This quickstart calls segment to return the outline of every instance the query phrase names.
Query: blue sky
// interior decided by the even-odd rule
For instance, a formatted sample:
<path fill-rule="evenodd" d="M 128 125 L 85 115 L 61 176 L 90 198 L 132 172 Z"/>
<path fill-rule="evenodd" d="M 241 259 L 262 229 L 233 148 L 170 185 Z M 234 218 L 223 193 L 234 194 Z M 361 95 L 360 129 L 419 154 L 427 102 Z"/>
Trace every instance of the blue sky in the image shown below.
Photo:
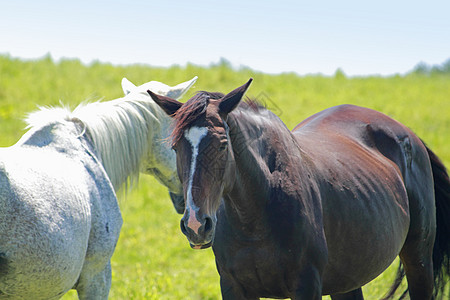
<path fill-rule="evenodd" d="M 47 0 L 35 1 L 13 0 L 0 3 L 0 53 L 23 58 L 37 58 L 49 53 L 56 59 L 63 57 L 78 58 L 87 63 L 96 60 L 118 64 L 142 63 L 157 66 L 184 65 L 188 62 L 201 65 L 208 65 L 224 57 L 237 67 L 244 65 L 256 70 L 268 73 L 295 72 L 302 75 L 312 73 L 333 74 L 337 68 L 342 68 L 347 75 L 386 75 L 409 72 L 420 60 L 430 64 L 439 64 L 450 58 L 450 0 L 406 1 L 385 0 L 371 1 L 243 1 L 95 1 L 51 1 Z"/>

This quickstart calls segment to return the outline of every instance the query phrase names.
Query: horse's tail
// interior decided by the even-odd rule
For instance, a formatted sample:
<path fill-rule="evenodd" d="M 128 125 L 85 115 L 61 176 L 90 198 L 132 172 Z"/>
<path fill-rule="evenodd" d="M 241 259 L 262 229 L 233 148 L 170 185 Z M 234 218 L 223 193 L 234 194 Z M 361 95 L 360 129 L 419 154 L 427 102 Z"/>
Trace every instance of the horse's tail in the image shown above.
<path fill-rule="evenodd" d="M 450 276 L 450 189 L 450 180 L 446 168 L 437 155 L 433 152 L 423 143 L 426 148 L 430 160 L 434 184 L 436 212 L 436 235 L 433 250 L 434 291 L 435 299 L 438 295 L 443 293 Z M 382 299 L 392 299 L 395 293 L 400 286 L 402 281 L 405 276 L 405 272 L 402 263 L 400 262 L 395 281 L 387 295 Z M 409 290 L 405 290 L 399 298 L 404 299 Z"/>
<path fill-rule="evenodd" d="M 450 180 L 446 168 L 439 158 L 425 145 L 430 159 L 434 181 L 435 198 L 436 208 L 436 236 L 433 251 L 433 263 L 435 286 L 435 297 L 439 292 L 443 292 L 446 285 L 449 280 L 450 272 Z"/>

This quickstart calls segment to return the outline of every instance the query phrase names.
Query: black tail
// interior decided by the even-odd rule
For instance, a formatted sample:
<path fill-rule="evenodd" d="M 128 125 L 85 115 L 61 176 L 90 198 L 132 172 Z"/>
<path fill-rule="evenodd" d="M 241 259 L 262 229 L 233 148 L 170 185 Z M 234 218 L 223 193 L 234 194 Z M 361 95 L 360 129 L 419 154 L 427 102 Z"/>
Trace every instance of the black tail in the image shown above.
<path fill-rule="evenodd" d="M 438 157 L 426 146 L 431 163 L 434 181 L 436 209 L 436 223 L 437 221 L 436 237 L 433 252 L 433 260 L 435 284 L 435 295 L 444 291 L 445 287 L 449 280 L 450 272 L 450 181 L 449 176 L 445 167 Z"/>
<path fill-rule="evenodd" d="M 439 158 L 424 143 L 430 160 L 433 174 L 435 195 L 436 215 L 436 236 L 433 251 L 434 291 L 434 296 L 437 300 L 438 295 L 442 295 L 450 278 L 450 180 L 446 168 Z M 405 275 L 402 263 L 400 262 L 395 281 L 387 295 L 382 299 L 392 299 L 396 291 L 399 287 Z M 407 294 L 407 289 L 399 298 L 404 299 Z"/>

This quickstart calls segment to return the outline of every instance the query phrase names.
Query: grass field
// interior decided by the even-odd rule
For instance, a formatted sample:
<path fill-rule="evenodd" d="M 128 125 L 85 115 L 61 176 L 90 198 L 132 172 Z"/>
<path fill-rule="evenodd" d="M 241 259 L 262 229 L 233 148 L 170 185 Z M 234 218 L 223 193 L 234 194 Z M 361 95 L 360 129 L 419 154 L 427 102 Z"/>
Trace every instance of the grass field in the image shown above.
<path fill-rule="evenodd" d="M 75 60 L 65 60 L 55 63 L 49 56 L 33 61 L 23 61 L 0 54 L 0 146 L 6 147 L 15 143 L 25 132 L 23 119 L 27 112 L 35 110 L 38 106 L 57 106 L 60 102 L 73 108 L 82 101 L 109 100 L 123 96 L 120 82 L 123 76 L 137 84 L 155 80 L 174 85 L 198 75 L 199 79 L 187 97 L 197 90 L 220 91 L 226 92 L 246 82 L 250 76 L 255 79 L 247 95 L 260 97 L 266 105 L 280 116 L 290 129 L 307 116 L 331 106 L 348 103 L 369 107 L 385 113 L 408 126 L 422 138 L 449 168 L 450 161 L 450 76 L 445 74 L 430 76 L 411 74 L 405 76 L 348 78 L 340 73 L 333 77 L 313 76 L 299 76 L 292 74 L 271 75 L 254 72 L 249 69 L 231 70 L 226 63 L 211 66 L 207 68 L 190 65 L 185 67 L 155 68 L 141 65 L 123 66 L 96 63 L 86 66 Z M 180 216 L 176 214 L 168 197 L 167 190 L 149 176 L 142 176 L 139 184 L 121 203 L 124 223 L 120 239 L 112 261 L 113 279 L 110 299 L 220 299 L 220 291 L 212 250 L 193 251 L 179 229 Z M 366 299 L 379 299 L 387 291 L 396 268 L 396 264 L 364 288 Z M 76 299 L 76 292 L 71 292 L 62 299 Z"/>

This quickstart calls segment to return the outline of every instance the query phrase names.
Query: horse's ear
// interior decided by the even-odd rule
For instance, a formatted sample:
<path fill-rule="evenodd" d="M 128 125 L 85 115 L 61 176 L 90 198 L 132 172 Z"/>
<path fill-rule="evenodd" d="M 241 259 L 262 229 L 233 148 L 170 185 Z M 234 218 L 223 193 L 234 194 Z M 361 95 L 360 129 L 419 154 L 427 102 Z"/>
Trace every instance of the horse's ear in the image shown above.
<path fill-rule="evenodd" d="M 194 78 L 190 80 L 179 84 L 173 87 L 172 86 L 169 92 L 168 90 L 167 96 L 174 99 L 178 99 L 182 97 L 192 86 L 196 81 L 198 78 L 196 75 Z"/>
<path fill-rule="evenodd" d="M 220 99 L 219 108 L 219 113 L 223 114 L 227 114 L 231 112 L 239 103 L 250 85 L 253 79 L 254 78 L 250 78 L 248 82 L 240 87 L 237 88 L 226 95 Z"/>
<path fill-rule="evenodd" d="M 164 96 L 156 94 L 149 90 L 147 90 L 147 91 L 151 97 L 155 102 L 157 104 L 170 116 L 172 116 L 182 105 L 182 103 L 176 100 L 169 97 Z"/>
<path fill-rule="evenodd" d="M 125 96 L 131 92 L 132 90 L 136 88 L 136 86 L 126 78 L 124 76 L 121 83 L 123 91 Z"/>

